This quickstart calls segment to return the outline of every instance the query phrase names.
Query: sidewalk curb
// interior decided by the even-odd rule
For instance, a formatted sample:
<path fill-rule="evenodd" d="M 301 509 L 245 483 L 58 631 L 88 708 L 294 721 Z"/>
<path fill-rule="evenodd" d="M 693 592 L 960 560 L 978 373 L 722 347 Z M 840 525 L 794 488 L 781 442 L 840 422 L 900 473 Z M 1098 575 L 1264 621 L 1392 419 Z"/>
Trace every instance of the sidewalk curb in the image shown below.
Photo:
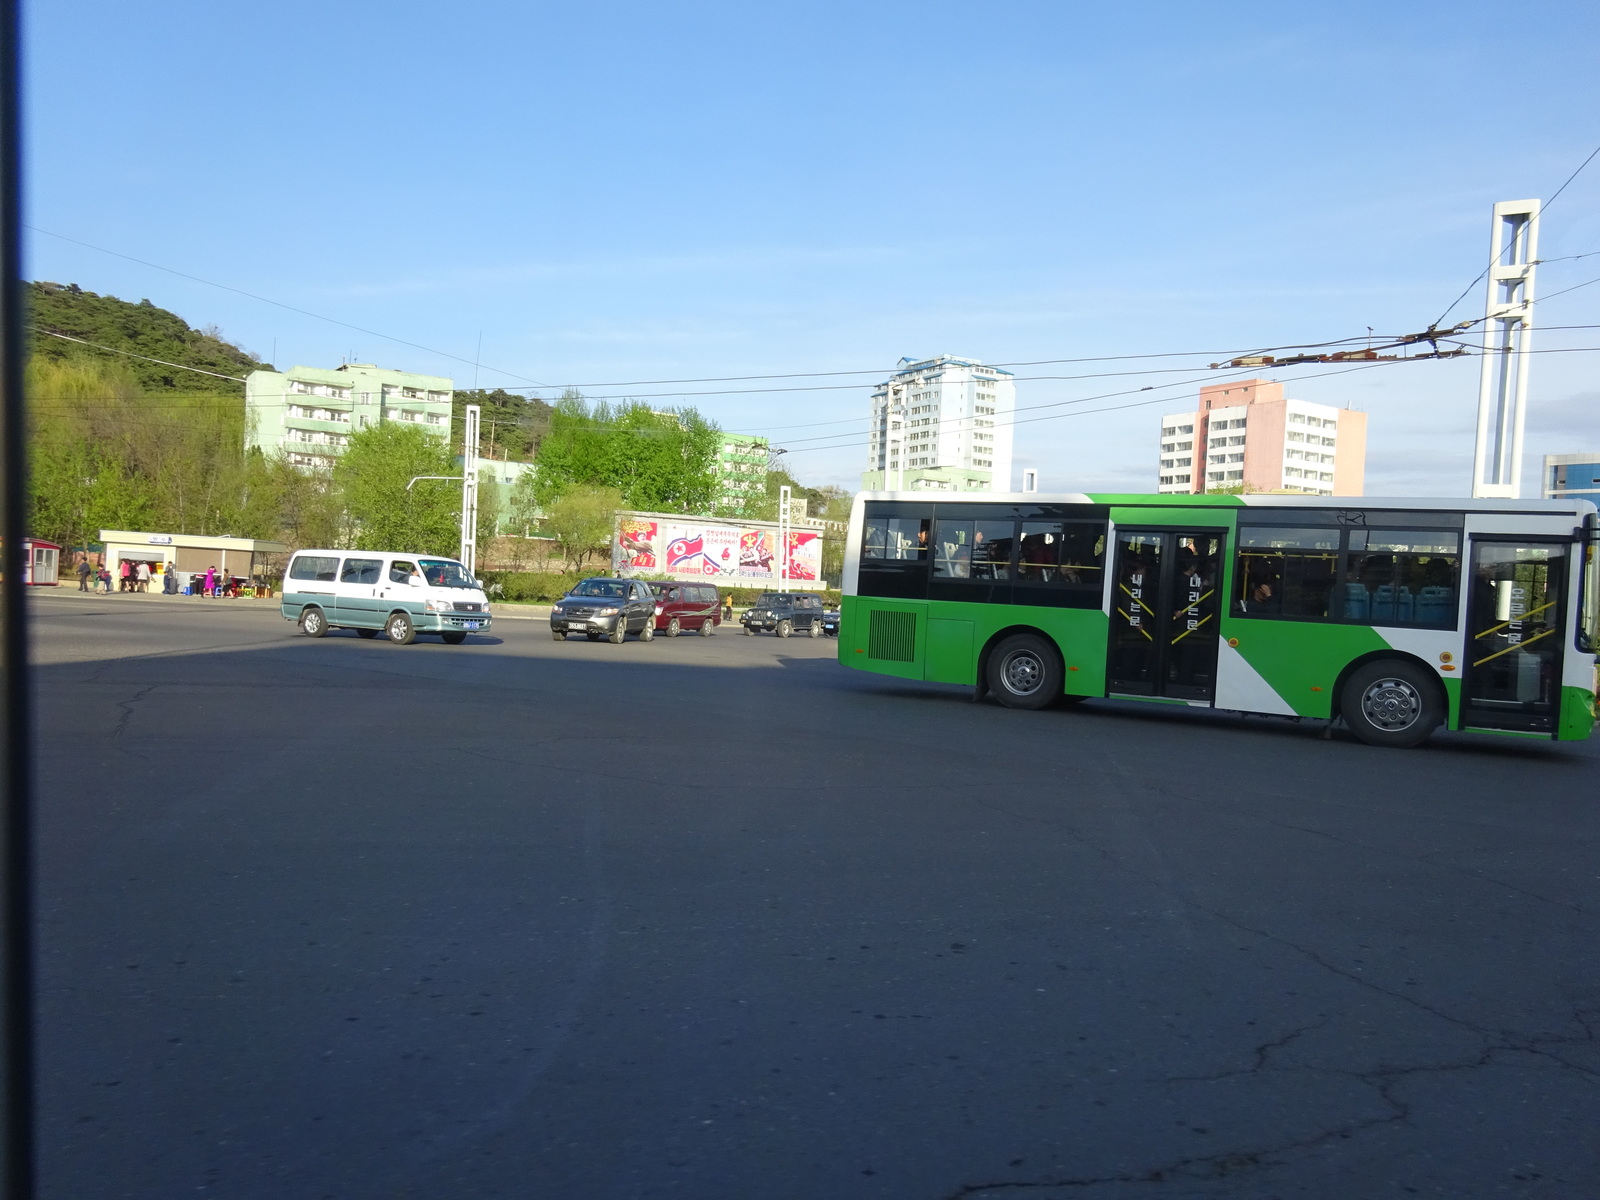
<path fill-rule="evenodd" d="M 147 604 L 166 604 L 225 609 L 252 608 L 280 612 L 281 597 L 275 596 L 270 598 L 242 597 L 235 599 L 174 595 L 159 593 L 80 592 L 74 587 L 63 585 L 53 589 L 41 587 L 30 589 L 30 596 L 66 598 Z M 493 619 L 533 620 L 548 620 L 552 605 L 498 604 L 490 603 L 490 614 Z"/>

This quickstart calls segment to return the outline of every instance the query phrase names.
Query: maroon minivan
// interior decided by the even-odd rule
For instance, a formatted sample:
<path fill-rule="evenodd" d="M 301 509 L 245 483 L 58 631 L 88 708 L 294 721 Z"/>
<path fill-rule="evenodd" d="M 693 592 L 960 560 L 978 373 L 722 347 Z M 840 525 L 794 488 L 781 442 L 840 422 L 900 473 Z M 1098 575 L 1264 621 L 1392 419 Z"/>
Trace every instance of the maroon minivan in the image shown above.
<path fill-rule="evenodd" d="M 653 582 L 649 585 L 656 593 L 656 610 L 655 629 L 669 637 L 677 637 L 681 631 L 698 631 L 701 636 L 710 637 L 721 622 L 720 596 L 716 587 L 708 584 L 665 582 Z"/>

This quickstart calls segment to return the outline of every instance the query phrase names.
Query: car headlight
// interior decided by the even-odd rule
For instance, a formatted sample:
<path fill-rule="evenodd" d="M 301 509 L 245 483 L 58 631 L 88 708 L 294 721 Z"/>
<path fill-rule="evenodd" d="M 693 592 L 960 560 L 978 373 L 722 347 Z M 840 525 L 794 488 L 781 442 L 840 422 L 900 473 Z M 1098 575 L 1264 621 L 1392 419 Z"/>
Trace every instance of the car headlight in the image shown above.
<path fill-rule="evenodd" d="M 430 599 L 425 601 L 425 611 L 431 613 L 444 613 L 453 611 L 453 602 L 442 600 L 434 600 Z"/>
<path fill-rule="evenodd" d="M 596 610 L 596 615 L 603 616 L 613 616 L 618 614 L 620 610 L 616 607 L 605 607 Z"/>

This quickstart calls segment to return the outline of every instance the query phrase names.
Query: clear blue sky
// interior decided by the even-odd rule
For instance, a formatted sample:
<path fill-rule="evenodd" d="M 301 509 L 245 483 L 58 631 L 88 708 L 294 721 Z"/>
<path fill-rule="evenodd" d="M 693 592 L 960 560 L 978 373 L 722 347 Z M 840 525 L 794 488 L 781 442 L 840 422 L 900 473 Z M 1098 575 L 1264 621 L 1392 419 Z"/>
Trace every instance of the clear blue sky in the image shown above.
<path fill-rule="evenodd" d="M 850 370 L 887 372 L 899 357 L 954 352 L 994 362 L 1183 351 L 1218 352 L 1426 327 L 1485 264 L 1492 202 L 1550 194 L 1600 141 L 1600 6 L 1588 2 L 1407 4 L 729 3 L 161 3 L 55 0 L 30 6 L 27 219 L 39 228 L 456 356 L 464 362 L 306 316 L 38 233 L 29 236 L 30 275 L 168 307 L 285 366 L 357 359 L 471 381 L 481 333 L 484 386 Z M 1283 370 L 1291 395 L 1370 411 L 1369 492 L 1462 494 L 1469 484 L 1477 363 L 1420 363 L 1314 380 Z M 1018 426 L 1017 467 L 1039 466 L 1044 488 L 1153 488 L 1157 418 L 1194 395 L 1190 384 L 1152 405 Z M 865 429 L 868 388 L 680 397 L 729 429 L 770 433 L 804 482 L 856 485 L 866 451 L 801 440 Z M 1530 452 L 1600 448 L 1600 354 L 1541 354 L 1533 365 Z M 1600 251 L 1600 160 L 1595 160 L 1545 217 L 1541 258 Z M 1194 377 L 1188 373 L 1090 380 L 1028 379 L 1146 365 L 1019 369 L 1019 405 L 1043 404 Z M 1600 324 L 1600 283 L 1540 306 L 1544 325 Z M 1600 277 L 1599 255 L 1541 268 L 1542 294 Z M 1538 348 L 1600 346 L 1599 329 L 1539 332 Z M 1453 315 L 1479 316 L 1483 291 L 1475 287 Z M 608 396 L 674 389 L 590 388 Z"/>

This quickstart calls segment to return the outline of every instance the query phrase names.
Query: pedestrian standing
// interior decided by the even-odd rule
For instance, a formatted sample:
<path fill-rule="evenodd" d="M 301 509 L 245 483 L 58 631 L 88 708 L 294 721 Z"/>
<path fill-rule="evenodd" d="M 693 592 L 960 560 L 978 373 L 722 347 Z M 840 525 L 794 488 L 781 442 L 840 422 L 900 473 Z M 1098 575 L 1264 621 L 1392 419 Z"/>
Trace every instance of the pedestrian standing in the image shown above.
<path fill-rule="evenodd" d="M 88 580 L 92 569 L 89 563 L 87 553 L 81 558 L 77 568 L 77 572 L 79 583 L 79 591 L 90 591 Z"/>
<path fill-rule="evenodd" d="M 209 567 L 204 577 L 204 594 L 208 596 L 214 595 L 217 582 L 217 573 L 214 565 Z"/>
<path fill-rule="evenodd" d="M 151 575 L 149 563 L 141 561 L 137 567 L 137 590 L 141 593 L 147 593 Z"/>
<path fill-rule="evenodd" d="M 177 595 L 177 575 L 173 564 L 167 562 L 163 569 L 162 591 L 165 595 Z"/>
<path fill-rule="evenodd" d="M 120 563 L 119 570 L 119 592 L 126 592 L 131 590 L 131 573 L 132 569 L 130 560 L 123 559 Z"/>

